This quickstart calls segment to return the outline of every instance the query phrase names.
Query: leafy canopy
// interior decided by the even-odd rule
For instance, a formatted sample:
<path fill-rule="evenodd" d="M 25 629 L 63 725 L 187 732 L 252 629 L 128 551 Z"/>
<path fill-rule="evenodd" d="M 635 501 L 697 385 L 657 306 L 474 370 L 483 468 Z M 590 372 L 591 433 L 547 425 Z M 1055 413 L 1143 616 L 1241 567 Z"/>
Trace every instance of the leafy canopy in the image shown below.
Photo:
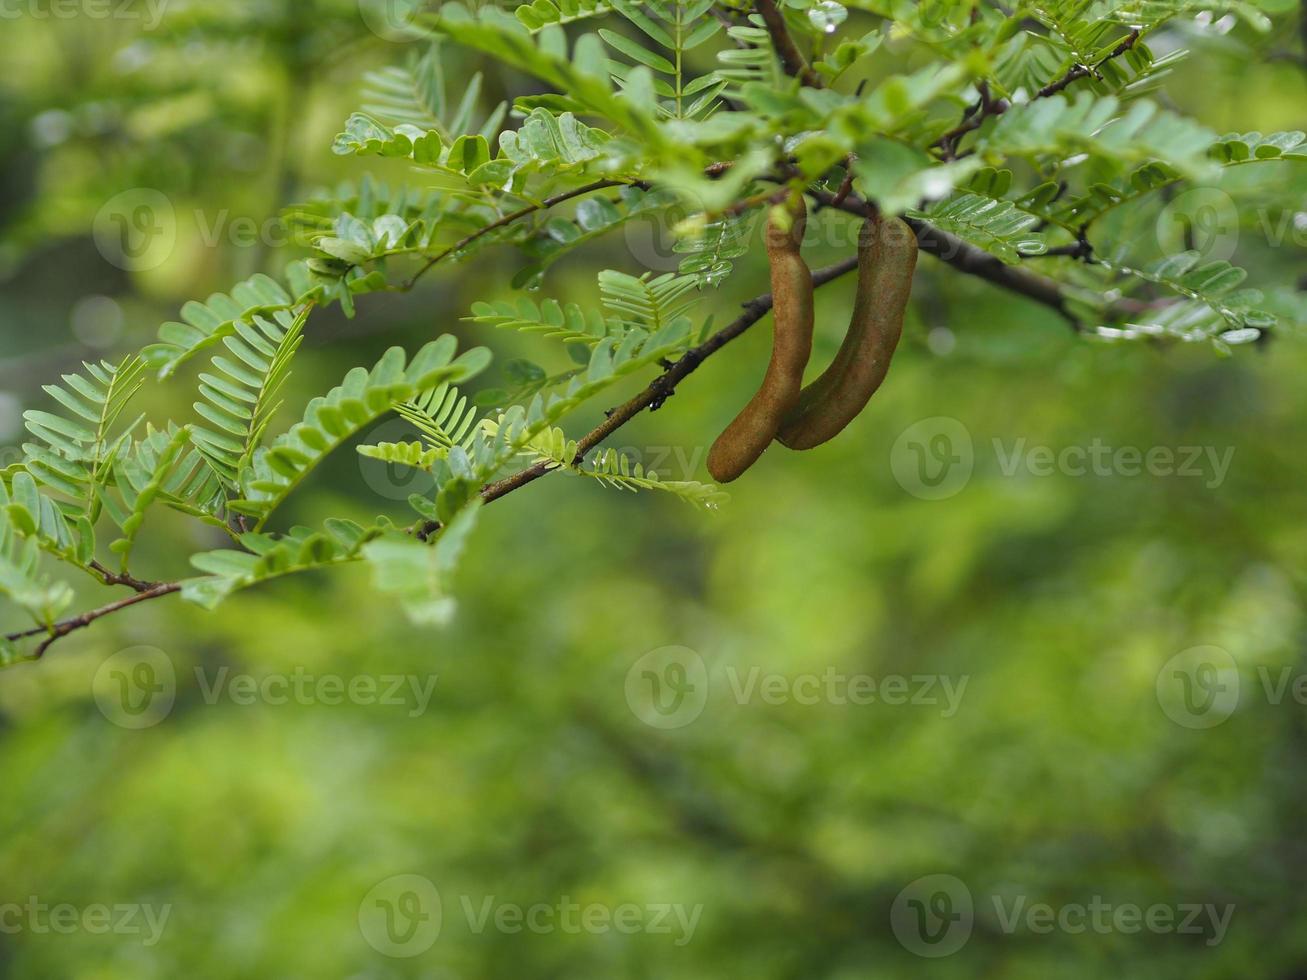
<path fill-rule="evenodd" d="M 2 641 L 0 659 L 12 660 L 129 602 L 63 622 L 73 592 L 49 570 L 50 560 L 147 597 L 174 592 L 211 608 L 237 591 L 277 577 L 360 560 L 372 565 L 375 584 L 423 623 L 450 615 L 449 581 L 486 502 L 553 470 L 621 490 L 666 492 L 708 511 L 727 499 L 710 483 L 666 479 L 599 443 L 612 428 L 581 438 L 565 429 L 574 412 L 632 376 L 691 369 L 722 346 L 705 308 L 749 254 L 756 218 L 789 195 L 804 194 L 853 229 L 871 209 L 907 215 L 944 261 L 1052 304 L 1092 341 L 1202 342 L 1223 355 L 1282 326 L 1282 284 L 1249 285 L 1246 270 L 1194 247 L 1157 255 L 1139 235 L 1174 187 L 1222 185 L 1232 170 L 1300 166 L 1307 156 L 1304 132 L 1220 134 L 1159 104 L 1154 96 L 1187 53 L 1175 28 L 1220 18 L 1256 44 L 1274 25 L 1260 4 L 1235 0 L 1046 0 L 1007 5 L 966 0 L 761 0 L 538 0 L 517 6 L 407 3 L 409 47 L 397 64 L 369 76 L 331 151 L 357 160 L 361 179 L 288 208 L 287 219 L 313 247 L 276 277 L 261 274 L 182 310 L 141 353 L 92 364 L 46 388 L 53 404 L 27 413 L 23 460 L 0 473 L 0 594 L 35 625 Z M 368 293 L 414 289 L 434 268 L 474 264 L 483 249 L 513 247 L 525 260 L 513 286 L 539 292 L 558 259 L 639 219 L 671 225 L 682 260 L 678 272 L 599 270 L 591 304 L 526 295 L 513 302 L 490 296 L 468 309 L 467 328 L 527 334 L 565 368 L 519 360 L 504 366 L 505 386 L 469 388 L 489 367 L 491 352 L 442 336 L 410 355 L 397 347 L 284 418 L 286 383 L 319 311 L 338 302 L 350 317 Z M 410 439 L 357 446 L 361 455 L 430 474 L 435 489 L 367 525 L 331 518 L 319 529 L 278 526 L 281 510 L 327 456 L 391 413 L 411 426 Z M 128 566 L 155 508 L 172 508 L 208 527 L 217 544 L 190 557 L 198 575 L 176 583 L 146 582 Z M 534 79 L 530 92 L 491 105 L 481 73 L 457 80 L 444 67 L 461 51 Z M 133 408 L 146 384 L 190 384 L 197 392 L 192 419 L 148 420 Z M 366 173 L 372 159 L 406 160 L 412 181 L 392 188 Z M 671 391 L 616 414 L 612 429 Z"/>

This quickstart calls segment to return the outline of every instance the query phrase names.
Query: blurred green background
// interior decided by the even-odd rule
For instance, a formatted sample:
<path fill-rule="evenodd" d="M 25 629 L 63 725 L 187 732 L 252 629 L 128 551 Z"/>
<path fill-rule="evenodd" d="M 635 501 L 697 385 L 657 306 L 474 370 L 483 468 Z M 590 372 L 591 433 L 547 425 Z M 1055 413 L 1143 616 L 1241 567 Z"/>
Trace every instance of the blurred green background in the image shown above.
<path fill-rule="evenodd" d="M 1205 348 L 1097 344 L 1075 336 L 1049 313 L 923 258 L 908 333 L 887 387 L 846 436 L 808 455 L 771 451 L 717 514 L 554 476 L 487 509 L 458 580 L 459 616 L 445 631 L 414 630 L 357 568 L 242 593 L 213 615 L 170 600 L 148 604 L 61 643 L 44 662 L 0 672 L 0 975 L 19 977 L 648 977 L 1267 977 L 1307 977 L 1304 718 L 1305 637 L 1307 344 L 1293 328 L 1227 359 Z M 15 459 L 24 408 L 46 406 L 40 385 L 88 360 L 138 349 L 181 304 L 288 261 L 268 220 L 286 204 L 362 174 L 364 161 L 332 157 L 328 144 L 357 102 L 361 73 L 405 58 L 348 0 L 171 4 L 161 18 L 69 16 L 34 0 L 0 22 L 0 464 Z M 442 331 L 562 368 L 549 346 L 460 323 L 472 301 L 506 285 L 523 261 L 504 249 L 435 275 L 417 296 L 366 298 L 353 322 L 334 310 L 315 317 L 290 385 L 287 413 L 393 343 L 412 348 Z M 1153 43 L 1191 48 L 1165 99 L 1222 132 L 1302 128 L 1307 81 L 1291 16 L 1262 49 L 1224 23 L 1173 30 Z M 747 397 L 768 355 L 765 325 L 707 363 L 662 409 L 622 430 L 613 442 L 673 479 L 703 479 L 706 446 Z M 1306 318 L 1293 284 L 1307 245 L 1307 167 L 1284 162 L 1233 186 L 1236 220 L 1214 229 L 1193 215 L 1204 248 L 1231 248 L 1289 320 Z M 177 241 L 157 268 L 127 273 L 104 261 L 91 234 L 96 215 L 117 194 L 140 187 L 163 192 L 176 210 Z M 405 512 L 407 479 L 342 451 L 293 506 L 296 521 Z M 1200 448 L 1199 475 L 1057 474 L 1006 463 L 1020 449 L 1094 446 Z M 1091 906 L 1234 909 L 1219 931 L 1203 911 L 1190 928 L 1004 928 L 1013 908 Z M 556 265 L 543 293 L 593 299 L 596 270 L 676 262 L 653 228 L 638 228 Z M 113 658 L 136 657 L 155 647 L 175 673 L 175 695 L 146 726 L 112 707 Z M 184 552 L 218 544 L 168 517 L 152 517 L 136 572 L 158 578 L 185 574 Z M 1180 200 L 1150 202 L 1109 230 L 1125 255 L 1151 257 Z M 912 478 L 917 450 L 942 431 L 971 460 L 937 492 Z M 834 350 L 852 298 L 848 282 L 821 292 L 818 364 Z M 450 78 L 487 71 L 488 104 L 532 82 L 446 51 Z M 720 315 L 765 288 L 765 269 L 747 256 L 720 296 Z M 145 393 L 159 415 L 189 419 L 192 390 L 183 378 Z M 243 696 L 243 683 L 327 681 L 302 700 Z M 944 914 L 944 945 L 913 943 L 920 909 Z M 330 684 L 377 682 L 382 693 L 395 697 L 330 697 Z M 848 679 L 885 685 L 873 703 L 850 703 Z M 890 46 L 883 71 L 914 63 L 915 51 Z M 62 905 L 78 920 L 65 930 L 38 908 Z M 1294 187 L 1298 212 L 1262 205 Z M 84 917 L 96 905 L 110 908 L 108 932 Z M 398 167 L 373 171 L 391 182 L 422 179 Z M 400 437 L 390 422 L 368 440 Z M 814 266 L 841 257 L 815 247 Z"/>

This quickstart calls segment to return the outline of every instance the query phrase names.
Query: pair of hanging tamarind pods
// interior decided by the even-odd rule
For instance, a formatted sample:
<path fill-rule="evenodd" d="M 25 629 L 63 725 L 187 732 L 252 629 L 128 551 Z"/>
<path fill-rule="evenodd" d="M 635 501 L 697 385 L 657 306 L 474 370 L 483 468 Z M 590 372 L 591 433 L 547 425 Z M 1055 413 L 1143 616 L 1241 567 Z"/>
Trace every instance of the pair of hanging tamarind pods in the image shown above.
<path fill-rule="evenodd" d="M 736 479 L 753 465 L 774 439 L 793 450 L 809 450 L 835 437 L 860 414 L 885 378 L 901 335 L 918 253 L 917 240 L 911 229 L 899 218 L 868 217 L 859 234 L 859 280 L 849 329 L 832 364 L 805 389 L 801 381 L 811 354 L 814 325 L 814 288 L 811 273 L 800 252 L 807 217 L 801 196 L 788 206 L 789 228 L 770 216 L 765 237 L 772 287 L 774 327 L 772 356 L 760 389 L 715 442 L 708 457 L 708 468 L 714 479 L 723 483 Z"/>

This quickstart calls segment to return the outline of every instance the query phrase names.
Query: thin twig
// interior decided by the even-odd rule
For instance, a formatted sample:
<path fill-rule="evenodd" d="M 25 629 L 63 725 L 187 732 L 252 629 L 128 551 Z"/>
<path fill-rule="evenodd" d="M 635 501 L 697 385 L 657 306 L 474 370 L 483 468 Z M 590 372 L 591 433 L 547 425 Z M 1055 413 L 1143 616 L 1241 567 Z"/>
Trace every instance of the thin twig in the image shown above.
<path fill-rule="evenodd" d="M 743 313 L 700 345 L 691 348 L 636 396 L 607 414 L 605 420 L 579 440 L 573 465 L 579 465 L 589 452 L 645 410 L 654 411 L 675 393 L 676 387 L 704 361 L 764 317 L 772 306 L 771 294 L 763 294 L 743 304 Z M 917 235 L 921 249 L 966 274 L 973 275 L 1048 306 L 1077 327 L 1077 322 L 1069 312 L 1060 286 L 1052 280 L 1003 264 L 1000 260 L 922 221 L 906 219 Z M 40 635 L 46 636 L 34 654 L 39 659 L 54 642 L 102 618 L 140 603 L 181 591 L 181 582 L 151 583 L 110 571 L 97 563 L 91 567 L 110 584 L 124 584 L 137 590 L 133 595 L 53 625 L 6 635 L 9 643 Z M 490 503 L 558 469 L 553 462 L 540 462 L 482 488 L 481 497 Z M 874 205 L 851 194 L 841 198 L 828 191 L 809 191 L 823 205 L 864 217 L 874 212 Z M 814 286 L 822 286 L 858 267 L 856 256 L 813 273 Z M 520 217 L 561 201 L 556 197 L 515 213 Z M 599 189 L 595 184 L 558 196 L 564 199 Z M 431 522 L 420 529 L 419 536 L 428 537 L 440 526 Z M 458 249 L 460 244 L 428 262 L 429 269 L 443 256 Z M 614 187 L 618 182 L 603 182 Z"/>
<path fill-rule="evenodd" d="M 769 292 L 744 303 L 742 314 L 703 343 L 688 350 L 640 393 L 608 414 L 605 420 L 579 440 L 573 465 L 579 465 L 589 452 L 646 409 L 655 410 L 673 395 L 678 384 L 694 371 L 710 356 L 746 331 L 768 313 L 772 307 L 772 297 Z M 495 500 L 557 469 L 554 463 L 541 462 L 533 465 L 485 487 L 481 495 L 487 502 Z M 857 257 L 852 257 L 813 273 L 814 288 L 824 285 L 857 267 Z"/>
<path fill-rule="evenodd" d="M 846 174 L 834 197 L 829 206 L 839 208 L 852 192 L 855 175 L 853 168 L 853 159 L 851 155 L 846 162 L 847 170 Z"/>
<path fill-rule="evenodd" d="M 991 100 L 987 87 L 981 90 L 981 98 L 977 106 L 969 108 L 962 122 L 935 141 L 932 146 L 943 151 L 946 157 L 952 158 L 955 154 L 957 145 L 965 135 L 977 129 L 988 119 L 1001 115 L 1012 106 L 1006 99 Z M 1093 66 L 1075 65 L 1061 77 L 1045 86 L 1032 97 L 1031 102 L 1059 94 L 1077 80 L 1091 75 L 1098 77 L 1101 66 L 1131 50 L 1141 37 L 1141 31 L 1136 27 L 1114 49 Z"/>
<path fill-rule="evenodd" d="M 157 588 L 160 583 L 140 580 L 126 572 L 113 572 L 96 560 L 92 560 L 87 566 L 102 577 L 104 585 L 122 585 L 131 588 L 137 592 L 145 592 Z"/>
<path fill-rule="evenodd" d="M 41 627 L 7 635 L 5 639 L 10 642 L 41 635 L 46 636 L 34 652 L 34 659 L 40 659 L 53 643 L 71 633 L 89 626 L 99 619 L 140 603 L 180 591 L 181 582 L 159 584 L 148 590 L 135 593 L 122 599 L 63 621 L 51 627 Z"/>
<path fill-rule="evenodd" d="M 1076 80 L 1090 75 L 1099 76 L 1099 71 L 1104 64 L 1124 54 L 1132 48 L 1141 37 L 1141 30 L 1135 27 L 1107 56 L 1091 67 L 1082 65 L 1073 66 L 1062 78 L 1046 86 L 1037 93 L 1036 98 L 1045 98 L 1061 92 Z"/>
<path fill-rule="evenodd" d="M 465 237 L 432 257 L 401 287 L 403 291 L 410 291 L 430 269 L 448 257 L 464 249 L 482 237 L 536 212 L 546 210 L 572 199 L 603 189 L 629 185 L 630 182 L 603 179 L 553 196 L 535 204 L 530 204 L 507 214 Z"/>
<path fill-rule="evenodd" d="M 821 78 L 809 65 L 795 43 L 784 21 L 784 17 L 774 0 L 756 0 L 755 5 L 764 22 L 771 37 L 773 45 L 786 73 L 810 87 L 817 88 L 824 87 Z"/>
<path fill-rule="evenodd" d="M 925 222 L 911 218 L 904 218 L 917 236 L 920 249 L 962 272 L 972 275 L 1043 304 L 1058 313 L 1077 329 L 1081 326 L 1068 310 L 1061 286 L 1055 281 L 1020 268 L 1007 265 L 997 258 Z M 869 216 L 874 206 L 853 194 L 836 203 L 836 195 L 824 190 L 811 190 L 821 204 L 861 216 Z"/>

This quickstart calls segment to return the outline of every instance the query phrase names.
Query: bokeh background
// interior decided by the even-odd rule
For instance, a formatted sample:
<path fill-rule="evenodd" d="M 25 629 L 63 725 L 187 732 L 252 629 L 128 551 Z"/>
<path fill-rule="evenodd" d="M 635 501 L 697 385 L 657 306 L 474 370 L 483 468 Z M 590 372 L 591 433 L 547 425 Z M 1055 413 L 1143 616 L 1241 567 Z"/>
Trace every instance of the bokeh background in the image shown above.
<path fill-rule="evenodd" d="M 1192 244 L 1245 265 L 1287 322 L 1277 335 L 1226 358 L 1208 348 L 1089 342 L 1047 312 L 923 258 L 911 319 L 890 383 L 847 435 L 812 454 L 769 453 L 717 514 L 554 476 L 487 509 L 458 579 L 459 615 L 446 630 L 413 629 L 357 568 L 245 592 L 211 615 L 175 601 L 152 602 L 64 642 L 43 662 L 0 672 L 0 974 L 17 977 L 632 977 L 1266 977 L 1307 977 L 1305 688 L 1307 521 L 1303 304 L 1288 288 L 1307 270 L 1307 167 L 1286 161 L 1199 199 L 1160 199 L 1121 217 L 1110 233 L 1131 258 L 1156 258 L 1188 215 Z M 183 303 L 290 260 L 274 218 L 283 206 L 366 172 L 396 183 L 421 176 L 330 155 L 329 142 L 358 101 L 361 74 L 407 56 L 347 0 L 175 2 L 114 18 L 30 0 L 0 21 L 0 463 L 15 459 L 24 408 L 46 406 L 40 386 L 80 363 L 140 348 Z M 561 369 L 549 346 L 460 322 L 472 301 L 502 293 L 523 261 L 504 249 L 439 273 L 415 296 L 369 296 L 352 322 L 334 310 L 315 317 L 288 391 L 287 413 L 393 343 L 411 348 L 444 331 Z M 1242 27 L 1213 17 L 1154 39 L 1190 51 L 1163 99 L 1223 132 L 1306 128 L 1307 66 L 1292 11 L 1256 49 Z M 760 328 L 703 366 L 661 411 L 638 419 L 614 440 L 668 477 L 703 480 L 705 447 L 748 395 L 768 354 Z M 404 515 L 409 479 L 343 451 L 319 474 L 288 517 Z M 159 264 L 128 273 L 104 259 L 92 229 L 114 195 L 144 187 L 167 196 L 177 233 Z M 1196 474 L 1067 473 L 1007 463 L 1014 452 L 1096 446 L 1202 450 Z M 659 231 L 643 225 L 554 266 L 545 294 L 593 300 L 596 270 L 676 262 Z M 112 708 L 110 664 L 146 646 L 175 671 L 174 695 L 145 724 Z M 1086 927 L 1004 928 L 1011 909 L 1088 905 L 1173 911 L 1173 928 Z M 185 575 L 185 552 L 216 544 L 162 515 L 141 547 L 138 575 Z M 241 685 L 294 678 L 403 686 L 393 698 L 268 698 Z M 903 451 L 945 433 L 962 464 L 940 488 L 915 482 Z M 851 301 L 848 282 L 822 291 L 818 364 L 834 350 Z M 449 78 L 486 70 L 487 106 L 532 81 L 446 50 Z M 719 315 L 766 287 L 755 251 L 721 291 Z M 185 378 L 144 393 L 160 416 L 191 417 Z M 80 916 L 96 905 L 137 909 L 106 933 Z M 59 929 L 32 904 L 73 907 L 81 924 Z M 908 67 L 920 53 L 896 43 L 876 71 Z M 1219 930 L 1205 912 L 1179 931 L 1189 905 L 1233 911 Z M 1289 187 L 1302 203 L 1296 212 L 1263 204 Z M 842 256 L 816 245 L 814 266 Z"/>

